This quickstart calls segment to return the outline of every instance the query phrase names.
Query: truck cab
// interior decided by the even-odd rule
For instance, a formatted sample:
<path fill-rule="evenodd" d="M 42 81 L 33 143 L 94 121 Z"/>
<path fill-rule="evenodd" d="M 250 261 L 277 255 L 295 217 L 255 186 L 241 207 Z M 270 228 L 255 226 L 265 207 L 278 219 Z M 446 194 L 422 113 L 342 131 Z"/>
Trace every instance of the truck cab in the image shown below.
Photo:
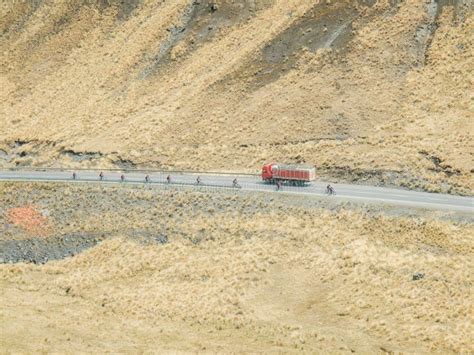
<path fill-rule="evenodd" d="M 272 168 L 274 164 L 275 163 L 271 163 L 263 165 L 262 170 L 262 180 L 267 181 L 272 180 L 273 176 Z"/>

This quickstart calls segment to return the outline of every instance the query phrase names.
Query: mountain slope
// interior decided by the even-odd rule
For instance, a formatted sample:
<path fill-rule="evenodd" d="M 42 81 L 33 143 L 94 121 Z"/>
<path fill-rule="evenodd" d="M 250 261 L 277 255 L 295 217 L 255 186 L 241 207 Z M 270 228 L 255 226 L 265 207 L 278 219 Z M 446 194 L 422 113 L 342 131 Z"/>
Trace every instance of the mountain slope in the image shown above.
<path fill-rule="evenodd" d="M 218 1 L 111 1 L 103 0 L 92 4 L 88 1 L 40 1 L 7 3 L 0 11 L 0 71 L 0 166 L 24 165 L 152 167 L 256 171 L 265 160 L 313 163 L 325 178 L 401 186 L 454 193 L 471 194 L 474 188 L 470 175 L 473 167 L 472 106 L 472 1 L 411 2 L 258 0 Z"/>

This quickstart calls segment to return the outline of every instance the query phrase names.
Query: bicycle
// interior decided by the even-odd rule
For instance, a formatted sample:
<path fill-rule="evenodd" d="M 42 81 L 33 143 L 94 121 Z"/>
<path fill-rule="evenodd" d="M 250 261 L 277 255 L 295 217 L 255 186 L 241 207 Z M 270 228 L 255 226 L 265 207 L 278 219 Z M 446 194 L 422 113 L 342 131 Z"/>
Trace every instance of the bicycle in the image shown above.
<path fill-rule="evenodd" d="M 241 188 L 241 185 L 238 184 L 237 179 L 234 179 L 233 182 L 232 187 L 235 188 Z"/>
<path fill-rule="evenodd" d="M 328 185 L 327 184 L 326 190 L 326 194 L 329 195 L 336 195 L 336 192 L 332 186 Z"/>

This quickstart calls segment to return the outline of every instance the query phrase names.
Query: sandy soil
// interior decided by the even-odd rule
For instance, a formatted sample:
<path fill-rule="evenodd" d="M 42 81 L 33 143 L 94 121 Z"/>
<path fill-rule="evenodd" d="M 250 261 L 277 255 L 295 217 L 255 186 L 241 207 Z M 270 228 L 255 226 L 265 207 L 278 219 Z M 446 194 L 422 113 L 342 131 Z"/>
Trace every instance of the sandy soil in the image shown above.
<path fill-rule="evenodd" d="M 374 2 L 345 1 L 319 2 L 294 0 L 218 1 L 145 1 L 109 1 L 90 6 L 90 2 L 64 1 L 61 5 L 44 2 L 8 2 L 1 7 L 0 78 L 0 166 L 32 165 L 83 166 L 143 166 L 256 171 L 264 161 L 305 162 L 317 166 L 320 175 L 347 181 L 359 181 L 454 193 L 473 194 L 472 77 L 473 68 L 472 1 L 381 1 Z"/>
<path fill-rule="evenodd" d="M 57 184 L 2 184 L 0 204 L 8 209 L 34 205 L 48 221 L 50 234 L 35 237 L 45 240 L 76 232 L 99 232 L 107 235 L 104 240 L 80 254 L 40 265 L 18 263 L 0 265 L 1 299 L 1 349 L 11 351 L 131 351 L 161 350 L 166 351 L 309 351 L 373 352 L 386 351 L 451 353 L 473 351 L 472 275 L 474 250 L 472 216 L 455 219 L 453 215 L 411 210 L 407 212 L 387 208 L 335 203 L 328 198 L 316 201 L 272 195 L 219 194 L 153 189 L 104 188 L 96 186 L 69 186 Z M 5 223 L 9 213 L 3 213 L 1 223 L 7 229 L 0 233 L 0 240 L 32 238 L 35 232 L 19 224 Z M 166 241 L 156 242 L 153 236 L 167 235 Z M 412 280 L 415 273 L 425 274 L 422 279 Z"/>

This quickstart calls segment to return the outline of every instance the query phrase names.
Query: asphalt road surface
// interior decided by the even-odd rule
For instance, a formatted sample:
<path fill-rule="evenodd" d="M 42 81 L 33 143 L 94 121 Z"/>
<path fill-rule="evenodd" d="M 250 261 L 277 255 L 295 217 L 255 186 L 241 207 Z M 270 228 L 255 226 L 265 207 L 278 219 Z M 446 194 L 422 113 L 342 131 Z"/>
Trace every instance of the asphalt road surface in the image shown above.
<path fill-rule="evenodd" d="M 76 178 L 73 180 L 72 171 L 48 170 L 2 170 L 0 174 L 0 181 L 55 181 L 75 183 L 130 184 L 147 184 L 151 186 L 159 184 L 168 184 L 166 177 L 170 174 L 171 186 L 194 186 L 198 188 L 218 188 L 239 189 L 249 191 L 262 191 L 266 192 L 300 194 L 311 196 L 326 196 L 326 182 L 314 182 L 303 187 L 298 187 L 283 185 L 280 191 L 276 191 L 276 186 L 262 182 L 259 176 L 249 175 L 238 175 L 211 173 L 183 173 L 177 172 L 167 173 L 159 172 L 149 173 L 149 183 L 145 179 L 147 174 L 143 172 L 136 172 L 104 171 L 104 176 L 102 182 L 99 177 L 99 171 L 76 171 Z M 474 212 L 474 198 L 432 193 L 360 185 L 338 184 L 331 184 L 336 191 L 336 195 L 327 196 L 327 198 L 350 200 L 357 200 L 367 203 L 372 202 L 437 210 L 444 210 L 468 212 Z M 236 177 L 239 187 L 233 187 L 233 181 Z M 195 183 L 200 175 L 201 184 Z M 124 174 L 125 181 L 121 181 L 121 174 Z"/>

